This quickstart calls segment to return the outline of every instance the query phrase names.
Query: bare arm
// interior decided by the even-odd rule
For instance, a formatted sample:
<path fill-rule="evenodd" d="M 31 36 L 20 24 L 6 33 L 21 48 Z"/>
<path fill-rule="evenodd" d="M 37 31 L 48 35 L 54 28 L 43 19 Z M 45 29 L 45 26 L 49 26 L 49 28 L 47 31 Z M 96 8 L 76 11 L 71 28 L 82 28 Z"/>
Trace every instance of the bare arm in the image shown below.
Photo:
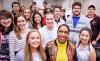
<path fill-rule="evenodd" d="M 97 42 L 100 38 L 100 31 L 96 39 Z"/>
<path fill-rule="evenodd" d="M 95 50 L 91 45 L 90 52 L 90 61 L 96 61 L 96 54 Z"/>

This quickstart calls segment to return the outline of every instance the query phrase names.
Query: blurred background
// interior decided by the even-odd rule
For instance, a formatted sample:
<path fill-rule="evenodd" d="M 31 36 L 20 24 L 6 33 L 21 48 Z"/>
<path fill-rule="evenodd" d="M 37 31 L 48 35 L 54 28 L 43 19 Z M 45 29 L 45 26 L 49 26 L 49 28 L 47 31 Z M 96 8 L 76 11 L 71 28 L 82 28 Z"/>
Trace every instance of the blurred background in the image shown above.
<path fill-rule="evenodd" d="M 62 8 L 66 9 L 66 13 L 69 14 L 71 13 L 71 6 L 74 1 L 80 1 L 82 4 L 82 12 L 85 16 L 87 12 L 87 7 L 92 4 L 96 6 L 96 12 L 99 16 L 100 14 L 100 6 L 99 8 L 100 4 L 100 2 L 99 4 L 100 0 L 4 0 L 0 0 L 0 10 L 3 9 L 5 9 L 11 11 L 11 6 L 12 2 L 17 1 L 21 3 L 21 5 L 25 6 L 26 7 L 30 7 L 30 6 L 32 3 L 32 1 L 36 1 L 37 5 L 37 7 L 43 8 L 43 2 L 46 1 L 48 3 L 48 7 L 55 5 L 61 5 L 62 7 Z"/>

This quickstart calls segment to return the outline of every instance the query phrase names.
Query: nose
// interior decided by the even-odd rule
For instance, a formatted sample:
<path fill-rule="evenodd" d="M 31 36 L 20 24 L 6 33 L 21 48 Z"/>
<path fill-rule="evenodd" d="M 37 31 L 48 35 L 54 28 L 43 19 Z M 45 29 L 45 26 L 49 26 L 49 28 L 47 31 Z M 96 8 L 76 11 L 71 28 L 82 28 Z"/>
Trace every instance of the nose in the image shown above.
<path fill-rule="evenodd" d="M 3 21 L 7 22 L 10 20 L 7 19 Z"/>
<path fill-rule="evenodd" d="M 83 36 L 83 39 L 86 39 L 86 36 Z"/>
<path fill-rule="evenodd" d="M 66 34 L 63 32 L 60 34 L 64 36 Z"/>
<path fill-rule="evenodd" d="M 21 25 L 24 23 L 20 22 L 20 26 Z"/>

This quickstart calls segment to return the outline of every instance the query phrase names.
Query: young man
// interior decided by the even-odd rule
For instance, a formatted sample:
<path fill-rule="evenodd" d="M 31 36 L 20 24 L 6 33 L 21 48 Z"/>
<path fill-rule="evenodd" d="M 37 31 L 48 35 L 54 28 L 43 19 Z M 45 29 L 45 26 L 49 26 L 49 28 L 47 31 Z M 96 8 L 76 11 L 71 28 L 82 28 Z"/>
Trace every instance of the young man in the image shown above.
<path fill-rule="evenodd" d="M 43 27 L 39 29 L 40 35 L 41 33 L 42 43 L 42 44 L 45 49 L 46 44 L 51 40 L 54 40 L 57 36 L 57 29 L 54 25 L 54 20 L 55 22 L 54 15 L 53 13 L 47 13 L 46 16 L 46 25 Z"/>
<path fill-rule="evenodd" d="M 12 5 L 12 12 L 14 16 L 15 16 L 21 13 L 20 3 L 18 2 L 13 2 Z"/>
<path fill-rule="evenodd" d="M 65 24 L 65 22 L 61 17 L 61 7 L 59 6 L 55 6 L 54 10 L 55 22 L 55 26 L 58 27 L 62 24 Z"/>
<path fill-rule="evenodd" d="M 33 1 L 31 6 L 30 7 L 32 13 L 33 15 L 36 11 L 36 7 L 37 9 L 36 4 L 38 4 L 34 1 Z"/>
<path fill-rule="evenodd" d="M 91 28 L 90 26 L 90 22 L 86 19 L 86 17 L 81 14 L 81 11 L 82 7 L 80 2 L 74 2 L 72 6 L 72 15 L 69 17 L 68 18 L 66 22 L 67 25 L 69 26 L 70 30 L 69 36 L 71 40 L 71 42 L 76 43 L 80 42 L 79 41 L 79 33 L 82 28 L 86 27 Z"/>
<path fill-rule="evenodd" d="M 97 44 L 96 43 L 96 42 L 100 42 L 100 17 L 96 15 L 95 10 L 96 12 L 96 9 L 94 5 L 90 5 L 88 8 L 88 12 L 87 17 L 90 22 L 91 26 L 91 29 L 93 33 L 92 40 L 91 40 L 93 45 Z"/>
<path fill-rule="evenodd" d="M 100 47 L 100 17 L 96 15 L 95 10 L 96 12 L 96 9 L 94 5 L 90 5 L 88 8 L 88 12 L 87 17 L 90 22 L 91 26 L 91 29 L 93 33 L 91 41 L 94 46 L 99 47 Z M 99 49 L 100 51 L 100 48 L 96 48 L 96 54 L 97 52 L 96 57 L 97 55 L 96 59 L 97 57 L 96 61 L 100 61 L 100 54 L 97 53 L 100 53 Z"/>

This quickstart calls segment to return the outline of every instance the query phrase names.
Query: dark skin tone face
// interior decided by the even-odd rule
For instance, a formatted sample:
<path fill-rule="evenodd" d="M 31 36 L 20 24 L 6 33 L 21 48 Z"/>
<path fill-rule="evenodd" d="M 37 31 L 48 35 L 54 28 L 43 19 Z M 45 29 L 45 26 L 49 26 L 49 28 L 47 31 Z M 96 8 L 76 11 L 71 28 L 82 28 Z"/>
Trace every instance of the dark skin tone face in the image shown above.
<path fill-rule="evenodd" d="M 57 36 L 58 34 L 58 39 L 60 43 L 65 43 L 68 39 L 69 34 L 68 29 L 66 26 L 61 26 L 58 31 Z"/>

